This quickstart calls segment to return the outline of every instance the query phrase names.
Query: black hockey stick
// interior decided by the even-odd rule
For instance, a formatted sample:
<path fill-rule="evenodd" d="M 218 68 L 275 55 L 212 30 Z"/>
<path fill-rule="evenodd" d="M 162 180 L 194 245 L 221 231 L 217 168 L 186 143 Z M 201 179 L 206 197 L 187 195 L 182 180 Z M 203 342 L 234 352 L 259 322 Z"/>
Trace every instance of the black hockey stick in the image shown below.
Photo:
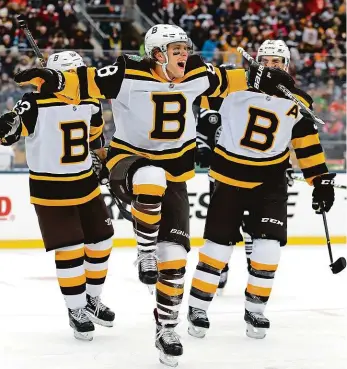
<path fill-rule="evenodd" d="M 284 86 L 280 84 L 277 87 L 278 91 L 279 90 L 287 97 L 298 105 L 313 118 L 314 121 L 323 125 L 325 124 L 324 121 L 314 114 L 314 112 L 307 107 L 303 102 L 298 99 Z M 253 63 L 257 63 L 242 47 L 238 47 L 237 50 L 248 62 Z"/>
<path fill-rule="evenodd" d="M 330 267 L 332 271 L 333 274 L 337 274 L 339 273 L 346 268 L 346 259 L 343 257 L 338 258 L 334 263 L 333 258 L 331 245 L 328 227 L 325 211 L 322 211 L 322 215 L 324 224 L 326 238 L 329 255 L 330 261 Z"/>
<path fill-rule="evenodd" d="M 32 48 L 33 49 L 36 56 L 39 60 L 41 67 L 45 67 L 46 66 L 46 62 L 32 35 L 26 24 L 25 16 L 23 15 L 18 15 L 17 17 L 17 21 L 19 26 L 24 32 L 29 43 Z"/>
<path fill-rule="evenodd" d="M 125 219 L 131 222 L 132 222 L 132 214 L 126 209 L 121 201 L 113 192 L 110 186 L 109 182 L 107 182 L 106 187 L 107 187 L 112 199 L 111 202 L 110 206 L 116 205 L 124 218 Z"/>

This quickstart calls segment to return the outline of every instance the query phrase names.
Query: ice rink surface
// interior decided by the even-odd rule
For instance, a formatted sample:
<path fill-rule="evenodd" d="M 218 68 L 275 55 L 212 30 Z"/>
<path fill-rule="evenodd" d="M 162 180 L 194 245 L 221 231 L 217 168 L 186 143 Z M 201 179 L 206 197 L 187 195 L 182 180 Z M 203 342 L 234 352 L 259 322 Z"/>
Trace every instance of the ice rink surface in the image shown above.
<path fill-rule="evenodd" d="M 232 257 L 229 283 L 223 296 L 216 297 L 209 311 L 211 327 L 205 339 L 199 340 L 188 335 L 186 318 L 187 302 L 192 274 L 197 260 L 197 248 L 189 254 L 185 297 L 181 313 L 181 322 L 177 331 L 181 336 L 185 351 L 179 362 L 180 369 L 347 369 L 347 269 L 336 276 L 330 272 L 328 254 L 326 246 L 315 247 L 290 247 L 284 248 L 271 299 L 266 312 L 272 326 L 264 340 L 253 340 L 245 336 L 243 297 L 247 274 L 243 247 L 238 247 Z M 97 326 L 93 342 L 82 342 L 74 339 L 72 330 L 69 326 L 67 312 L 55 276 L 54 254 L 46 254 L 43 250 L 0 250 L 0 369 L 130 369 L 165 368 L 158 360 L 158 352 L 154 346 L 154 322 L 152 313 L 155 298 L 149 294 L 146 287 L 137 281 L 137 271 L 133 264 L 135 257 L 135 248 L 115 248 L 111 256 L 109 272 L 102 300 L 116 312 L 115 326 L 111 329 Z M 334 246 L 334 256 L 347 256 L 347 246 Z"/>

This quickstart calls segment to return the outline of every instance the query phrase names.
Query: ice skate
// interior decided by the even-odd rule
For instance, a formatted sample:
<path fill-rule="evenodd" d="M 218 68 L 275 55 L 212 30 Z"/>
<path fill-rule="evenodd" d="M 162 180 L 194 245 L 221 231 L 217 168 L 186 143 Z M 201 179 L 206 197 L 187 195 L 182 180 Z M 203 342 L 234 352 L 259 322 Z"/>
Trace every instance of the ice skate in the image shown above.
<path fill-rule="evenodd" d="M 261 339 L 265 338 L 266 334 L 266 330 L 270 328 L 270 323 L 268 319 L 262 314 L 264 313 L 255 313 L 245 310 L 244 320 L 247 323 L 246 334 L 248 337 L 257 339 Z"/>
<path fill-rule="evenodd" d="M 93 339 L 94 325 L 87 315 L 85 307 L 78 309 L 68 309 L 69 318 L 69 322 L 70 326 L 74 329 L 74 334 L 75 338 L 81 340 L 90 341 Z"/>
<path fill-rule="evenodd" d="M 188 317 L 189 326 L 188 329 L 188 333 L 192 336 L 196 337 L 197 338 L 204 338 L 208 329 L 209 329 L 210 325 L 210 323 L 207 316 L 206 311 L 201 309 L 190 307 L 189 306 Z"/>
<path fill-rule="evenodd" d="M 87 294 L 87 301 L 86 312 L 92 322 L 99 325 L 106 327 L 111 327 L 113 326 L 113 322 L 115 318 L 115 313 L 102 303 L 100 298 L 99 296 L 95 297 L 91 297 L 91 296 Z"/>

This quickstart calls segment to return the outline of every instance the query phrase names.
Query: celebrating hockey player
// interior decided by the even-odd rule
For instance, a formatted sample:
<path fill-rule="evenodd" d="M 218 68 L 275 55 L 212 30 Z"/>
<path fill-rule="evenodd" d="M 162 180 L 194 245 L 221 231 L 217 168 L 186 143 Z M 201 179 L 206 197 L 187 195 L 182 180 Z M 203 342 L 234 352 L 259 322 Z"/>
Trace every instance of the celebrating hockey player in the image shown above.
<path fill-rule="evenodd" d="M 223 101 L 223 98 L 204 98 L 203 101 L 199 102 L 203 107 L 197 107 L 196 120 L 197 118 L 197 136 L 196 163 L 202 168 L 209 168 L 210 166 L 212 154 L 219 137 L 220 137 L 222 125 L 221 124 L 221 117 L 218 111 Z M 252 252 L 253 242 L 252 237 L 247 233 L 248 217 L 248 211 L 245 212 L 242 224 L 243 237 L 245 245 L 245 251 L 248 268 L 250 264 L 250 256 Z M 225 266 L 222 270 L 217 292 L 222 293 L 226 286 L 228 280 L 229 266 L 227 262 Z M 294 173 L 290 162 L 290 166 L 286 171 L 287 184 L 290 188 L 294 184 L 293 177 Z M 215 181 L 213 177 L 209 176 L 210 184 L 210 198 L 212 195 Z"/>
<path fill-rule="evenodd" d="M 253 338 L 264 338 L 271 322 L 264 316 L 265 307 L 269 299 L 280 257 L 281 249 L 287 242 L 287 185 L 284 174 L 289 164 L 289 143 L 293 146 L 301 169 L 308 184 L 313 185 L 312 208 L 318 212 L 329 211 L 334 201 L 333 179 L 335 175 L 328 172 L 317 129 L 313 121 L 302 114 L 297 105 L 290 100 L 272 94 L 260 93 L 255 89 L 230 94 L 223 102 L 220 111 L 222 122 L 222 131 L 212 158 L 210 174 L 216 181 L 214 192 L 208 209 L 204 235 L 205 243 L 199 252 L 199 261 L 193 279 L 190 293 L 188 318 L 189 324 L 189 333 L 197 337 L 204 337 L 209 326 L 209 322 L 206 312 L 213 298 L 218 286 L 221 271 L 230 258 L 235 244 L 242 240 L 240 230 L 244 209 L 249 209 L 249 231 L 253 239 L 253 243 L 248 282 L 245 293 L 245 310 L 246 334 Z M 273 66 L 287 70 L 290 59 L 289 50 L 283 41 L 264 41 L 258 52 L 257 60 L 265 66 Z M 309 107 L 313 100 L 301 90 L 293 88 L 291 91 Z"/>
<path fill-rule="evenodd" d="M 92 170 L 92 163 L 90 149 L 102 155 L 104 140 L 102 132 L 103 124 L 101 105 L 97 99 L 82 100 L 78 105 L 68 105 L 54 96 L 40 93 L 27 93 L 16 105 L 13 111 L 0 117 L 0 136 L 3 145 L 9 145 L 19 140 L 20 136 L 25 136 L 26 158 L 30 173 L 29 180 L 31 201 L 34 205 L 46 251 L 55 250 L 55 259 L 58 281 L 67 306 L 70 325 L 74 330 L 75 338 L 83 340 L 92 340 L 94 328 L 93 322 L 108 327 L 112 327 L 115 314 L 101 302 L 100 297 L 107 273 L 109 256 L 112 248 L 113 227 L 100 191 L 97 179 Z M 74 52 L 67 51 L 50 55 L 46 66 L 61 71 L 67 71 L 84 65 L 81 56 Z"/>
<path fill-rule="evenodd" d="M 226 96 L 230 93 L 246 89 L 248 83 L 270 93 L 274 92 L 279 82 L 291 88 L 293 81 L 287 73 L 273 68 L 265 68 L 254 62 L 246 74 L 244 70 L 230 71 L 204 63 L 199 56 L 190 56 L 191 42 L 184 31 L 178 26 L 161 24 L 153 27 L 146 33 L 145 40 L 146 59 L 130 56 L 120 56 L 114 64 L 100 69 L 80 67 L 75 74 L 58 72 L 50 69 L 32 69 L 14 76 L 18 83 L 39 83 L 43 91 L 56 92 L 73 99 L 100 98 L 111 99 L 116 128 L 108 153 L 107 167 L 110 171 L 110 183 L 114 194 L 131 205 L 134 231 L 137 242 L 139 279 L 145 284 L 156 285 L 157 308 L 155 312 L 156 320 L 156 346 L 160 351 L 160 361 L 172 366 L 177 365 L 177 356 L 182 355 L 183 349 L 178 336 L 174 330 L 178 322 L 179 309 L 182 301 L 186 258 L 189 247 L 189 204 L 186 185 L 186 181 L 194 176 L 194 158 L 196 130 L 192 107 L 194 101 L 199 95 L 214 96 Z"/>

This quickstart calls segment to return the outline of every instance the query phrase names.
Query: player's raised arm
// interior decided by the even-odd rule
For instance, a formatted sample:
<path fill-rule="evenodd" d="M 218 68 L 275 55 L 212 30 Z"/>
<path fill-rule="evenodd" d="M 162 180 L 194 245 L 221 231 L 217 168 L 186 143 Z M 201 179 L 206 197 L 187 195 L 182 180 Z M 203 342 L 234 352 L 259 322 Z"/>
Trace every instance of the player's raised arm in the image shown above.
<path fill-rule="evenodd" d="M 120 57 L 117 62 L 99 69 L 92 67 L 88 67 L 82 66 L 77 68 L 72 72 L 63 72 L 50 68 L 34 68 L 20 72 L 14 76 L 14 80 L 21 85 L 32 84 L 38 86 L 43 94 L 58 93 L 73 100 L 75 103 L 81 100 L 91 98 L 116 98 L 118 94 L 124 77 L 125 67 L 124 57 Z"/>

